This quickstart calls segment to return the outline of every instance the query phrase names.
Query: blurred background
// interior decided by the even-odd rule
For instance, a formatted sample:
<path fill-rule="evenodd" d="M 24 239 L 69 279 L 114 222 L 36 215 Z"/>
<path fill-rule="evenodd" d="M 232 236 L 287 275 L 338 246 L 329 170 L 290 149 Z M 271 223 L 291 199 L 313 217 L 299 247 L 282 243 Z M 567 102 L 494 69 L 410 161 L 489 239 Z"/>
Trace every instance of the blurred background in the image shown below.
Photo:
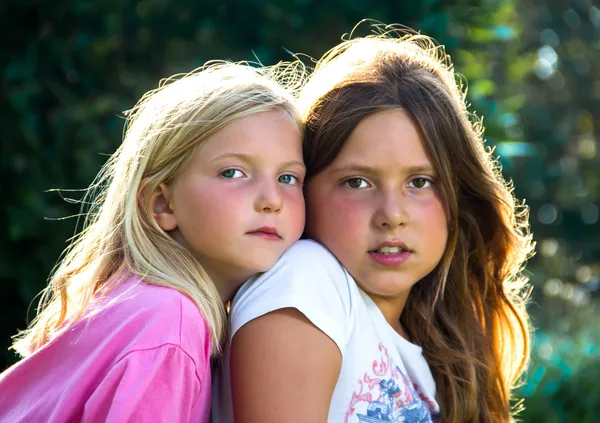
<path fill-rule="evenodd" d="M 161 77 L 190 70 L 210 59 L 255 60 L 268 64 L 290 59 L 289 51 L 317 57 L 333 46 L 363 17 L 404 24 L 436 38 L 450 52 L 458 72 L 468 78 L 471 108 L 484 117 L 487 141 L 500 156 L 505 176 L 514 180 L 516 195 L 531 207 L 531 226 L 537 242 L 537 255 L 527 266 L 534 288 L 530 309 L 536 330 L 532 363 L 520 393 L 524 398 L 523 422 L 600 422 L 600 219 L 600 6 L 597 0 L 342 0 L 242 0 L 234 1 L 204 0 L 73 0 L 69 1 L 7 0 L 0 5 L 1 58 L 0 107 L 1 148 L 0 167 L 2 207 L 0 211 L 0 371 L 18 359 L 8 348 L 13 335 L 35 315 L 34 297 L 45 285 L 47 276 L 76 229 L 76 218 L 61 219 L 79 213 L 79 205 L 64 200 L 53 188 L 84 189 L 122 139 L 122 111 L 132 107 L 144 92 L 155 87 Z M 82 192 L 65 192 L 65 196 L 80 199 Z"/>

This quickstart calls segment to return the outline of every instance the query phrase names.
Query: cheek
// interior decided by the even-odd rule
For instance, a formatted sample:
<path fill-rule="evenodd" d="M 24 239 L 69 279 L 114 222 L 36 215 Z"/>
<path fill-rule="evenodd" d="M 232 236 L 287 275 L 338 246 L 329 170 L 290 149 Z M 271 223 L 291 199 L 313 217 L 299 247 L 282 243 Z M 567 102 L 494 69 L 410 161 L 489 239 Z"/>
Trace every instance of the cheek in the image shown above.
<path fill-rule="evenodd" d="M 427 201 L 419 205 L 418 210 L 415 210 L 414 214 L 421 224 L 422 229 L 426 230 L 430 237 L 437 239 L 445 246 L 448 234 L 448 229 L 447 218 L 443 202 L 436 198 Z"/>
<path fill-rule="evenodd" d="M 369 218 L 368 207 L 363 202 L 359 202 L 342 193 L 332 192 L 329 192 L 311 196 L 308 205 L 308 212 L 307 225 L 310 235 L 328 245 L 332 250 L 334 245 L 346 246 L 355 244 L 361 237 L 362 232 L 369 229 L 368 222 Z"/>
<path fill-rule="evenodd" d="M 299 238 L 304 228 L 305 220 L 305 205 L 304 196 L 300 190 L 297 192 L 291 192 L 284 195 L 284 215 L 287 219 L 294 236 L 297 232 L 297 238 Z"/>
<path fill-rule="evenodd" d="M 243 193 L 238 190 L 227 189 L 221 185 L 208 183 L 196 183 L 181 187 L 179 194 L 182 199 L 180 206 L 185 209 L 179 211 L 185 215 L 188 225 L 193 226 L 195 230 L 205 234 L 212 234 L 221 231 L 230 225 L 234 221 L 239 220 L 236 216 L 243 210 L 240 206 L 243 201 Z"/>

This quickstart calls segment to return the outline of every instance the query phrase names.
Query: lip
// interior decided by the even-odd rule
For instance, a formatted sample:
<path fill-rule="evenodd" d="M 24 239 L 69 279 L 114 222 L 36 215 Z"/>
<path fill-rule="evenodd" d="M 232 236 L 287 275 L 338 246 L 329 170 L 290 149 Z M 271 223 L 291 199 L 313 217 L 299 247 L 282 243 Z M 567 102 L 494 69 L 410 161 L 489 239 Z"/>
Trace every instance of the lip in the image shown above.
<path fill-rule="evenodd" d="M 405 251 L 400 253 L 394 254 L 384 254 L 373 252 L 368 253 L 371 258 L 378 264 L 385 267 L 395 267 L 400 265 L 406 261 L 413 253 L 409 251 Z"/>
<path fill-rule="evenodd" d="M 373 249 L 368 252 L 369 256 L 378 264 L 385 267 L 395 267 L 400 265 L 406 261 L 414 252 L 408 248 L 405 243 L 399 240 L 387 240 L 379 244 Z M 401 247 L 404 251 L 392 254 L 383 254 L 376 251 L 383 247 Z"/>
<path fill-rule="evenodd" d="M 374 253 L 378 250 L 383 247 L 399 247 L 408 252 L 412 253 L 413 251 L 412 250 L 408 248 L 406 244 L 400 240 L 389 240 L 382 242 L 379 244 L 374 248 L 368 251 L 370 253 Z"/>
<path fill-rule="evenodd" d="M 282 239 L 275 227 L 263 226 L 263 227 L 256 229 L 247 232 L 248 235 L 256 236 L 268 240 L 274 240 L 274 241 Z"/>

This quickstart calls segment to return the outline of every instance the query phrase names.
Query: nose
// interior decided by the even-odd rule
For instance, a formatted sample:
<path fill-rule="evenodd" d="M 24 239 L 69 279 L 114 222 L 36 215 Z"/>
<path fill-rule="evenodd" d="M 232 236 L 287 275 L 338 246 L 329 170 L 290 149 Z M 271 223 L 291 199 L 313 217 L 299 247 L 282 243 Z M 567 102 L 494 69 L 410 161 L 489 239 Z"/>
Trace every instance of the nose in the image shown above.
<path fill-rule="evenodd" d="M 401 192 L 393 191 L 388 192 L 384 193 L 383 192 L 374 217 L 376 227 L 383 229 L 393 229 L 405 226 L 408 222 L 409 217 L 405 202 L 406 200 Z"/>
<path fill-rule="evenodd" d="M 279 185 L 275 182 L 270 182 L 262 181 L 259 188 L 257 198 L 256 196 L 254 207 L 257 212 L 272 213 L 280 213 L 283 206 L 283 201 Z"/>

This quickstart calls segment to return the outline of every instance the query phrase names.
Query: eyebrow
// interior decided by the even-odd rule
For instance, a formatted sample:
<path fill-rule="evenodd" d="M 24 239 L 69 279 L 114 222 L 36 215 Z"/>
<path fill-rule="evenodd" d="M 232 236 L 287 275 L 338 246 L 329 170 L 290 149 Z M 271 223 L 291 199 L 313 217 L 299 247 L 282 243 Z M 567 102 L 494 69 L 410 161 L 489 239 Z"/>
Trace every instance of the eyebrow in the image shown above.
<path fill-rule="evenodd" d="M 350 163 L 342 166 L 332 168 L 330 171 L 332 173 L 353 173 L 355 172 L 361 174 L 377 174 L 379 170 L 373 167 L 358 164 L 354 164 Z M 436 173 L 433 167 L 427 163 L 423 165 L 418 165 L 406 167 L 399 167 L 404 171 L 408 173 L 425 173 L 434 174 Z"/>
<path fill-rule="evenodd" d="M 236 158 L 247 163 L 251 163 L 255 161 L 253 156 L 248 155 L 240 153 L 225 153 L 220 155 L 219 155 L 210 161 L 212 163 L 219 160 L 231 158 Z M 282 167 L 300 166 L 305 170 L 305 165 L 302 161 L 296 160 L 292 160 L 282 164 Z"/>

